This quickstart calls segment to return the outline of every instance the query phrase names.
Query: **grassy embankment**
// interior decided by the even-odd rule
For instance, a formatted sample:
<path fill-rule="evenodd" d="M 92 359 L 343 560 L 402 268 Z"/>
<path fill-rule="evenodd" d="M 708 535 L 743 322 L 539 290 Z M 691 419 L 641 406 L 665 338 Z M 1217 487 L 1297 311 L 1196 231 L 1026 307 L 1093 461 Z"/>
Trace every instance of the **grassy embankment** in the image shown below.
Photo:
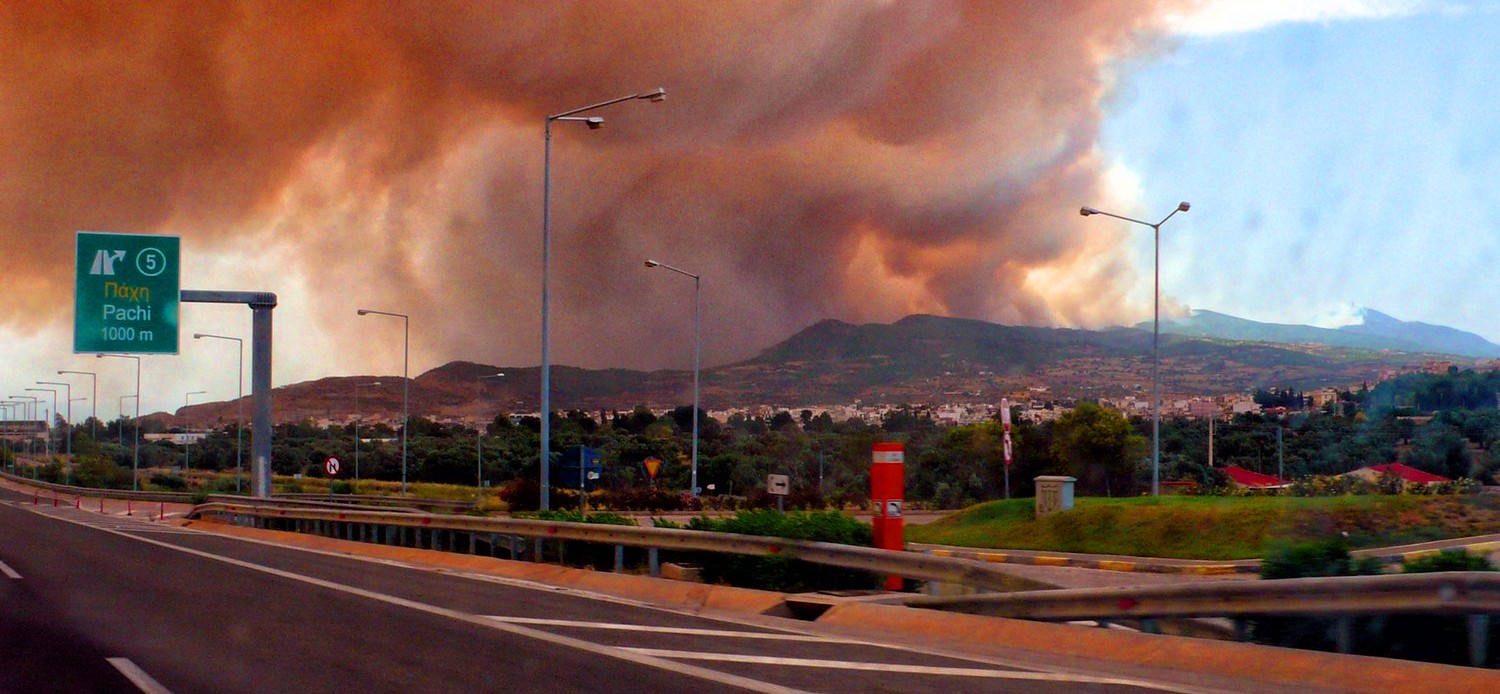
<path fill-rule="evenodd" d="M 984 548 L 1039 550 L 1214 560 L 1258 558 L 1270 543 L 1319 539 L 1346 533 L 1351 548 L 1376 547 L 1500 532 L 1500 496 L 1443 496 L 1246 497 L 1078 498 L 1074 510 L 1035 520 L 1032 498 L 981 503 L 930 524 L 907 526 L 906 537 L 909 541 Z"/>

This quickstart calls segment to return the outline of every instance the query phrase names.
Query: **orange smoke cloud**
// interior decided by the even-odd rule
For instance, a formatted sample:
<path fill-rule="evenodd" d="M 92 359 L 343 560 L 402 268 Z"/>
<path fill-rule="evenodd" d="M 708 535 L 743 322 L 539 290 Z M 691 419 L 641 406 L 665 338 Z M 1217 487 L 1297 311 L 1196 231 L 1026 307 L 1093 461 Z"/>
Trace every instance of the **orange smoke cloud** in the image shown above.
<path fill-rule="evenodd" d="M 1110 65 L 1150 46 L 1169 3 L 1069 2 L 507 2 L 417 1 L 33 3 L 16 0 L 0 4 L 0 241 L 14 289 L 0 296 L 0 325 L 33 332 L 65 323 L 73 231 L 90 229 L 181 234 L 189 248 L 241 252 L 252 238 L 301 263 L 278 268 L 311 280 L 314 305 L 283 307 L 350 321 L 356 303 L 412 312 L 415 347 L 430 362 L 456 358 L 523 364 L 536 361 L 543 116 L 632 92 L 667 87 L 667 103 L 630 102 L 599 112 L 610 124 L 597 132 L 558 123 L 554 141 L 554 350 L 558 363 L 651 367 L 685 364 L 692 290 L 677 277 L 640 267 L 647 256 L 703 274 L 707 361 L 741 357 L 819 318 L 890 320 L 915 310 L 1027 324 L 1092 324 L 1122 314 L 1121 261 L 1069 212 L 1105 196 L 1093 149 Z M 1080 262 L 1098 290 L 1051 292 L 1037 277 L 1061 277 Z M 224 277 L 227 287 L 275 290 L 276 277 Z M 366 357 L 385 352 L 349 337 L 345 351 Z"/>

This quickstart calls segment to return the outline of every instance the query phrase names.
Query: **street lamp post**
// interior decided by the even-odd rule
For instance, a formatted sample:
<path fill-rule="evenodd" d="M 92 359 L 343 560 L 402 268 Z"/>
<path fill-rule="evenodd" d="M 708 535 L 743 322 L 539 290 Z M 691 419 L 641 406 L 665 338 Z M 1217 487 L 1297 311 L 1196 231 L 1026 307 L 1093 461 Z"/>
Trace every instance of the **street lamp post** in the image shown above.
<path fill-rule="evenodd" d="M 93 372 L 70 370 L 58 370 L 59 375 L 67 374 L 86 375 L 91 377 L 91 392 L 92 408 L 91 437 L 97 441 L 97 426 L 98 422 L 97 403 L 97 374 Z"/>
<path fill-rule="evenodd" d="M 67 436 L 66 443 L 66 456 L 70 462 L 72 458 L 71 450 L 72 430 L 72 425 L 71 404 L 73 400 L 71 394 L 71 384 L 63 382 L 41 381 L 36 381 L 40 385 L 47 385 L 60 386 L 66 389 L 64 398 L 66 402 L 66 424 L 65 431 Z"/>
<path fill-rule="evenodd" d="M 52 422 L 50 420 L 58 416 L 57 402 L 58 392 L 56 389 L 31 387 L 25 389 L 26 391 L 45 392 L 49 392 L 52 394 L 53 406 L 50 419 L 46 423 L 47 438 L 46 436 L 46 455 L 52 455 L 51 440 Z"/>
<path fill-rule="evenodd" d="M 401 438 L 402 442 L 402 465 L 401 494 L 405 496 L 407 485 L 407 445 L 409 422 L 409 382 L 409 316 L 404 314 L 365 309 L 358 309 L 357 314 L 362 316 L 371 314 L 402 318 L 403 322 L 404 340 L 403 375 L 403 422 Z"/>
<path fill-rule="evenodd" d="M 645 260 L 645 267 L 659 267 L 692 278 L 694 283 L 694 356 L 692 435 L 691 497 L 698 497 L 698 461 L 699 439 L 699 411 L 701 335 L 700 331 L 701 319 L 701 279 L 700 275 L 652 260 Z"/>
<path fill-rule="evenodd" d="M 116 354 L 99 354 L 95 357 L 101 359 L 107 357 L 129 359 L 135 360 L 137 367 L 135 401 L 135 412 L 133 432 L 133 453 L 132 468 L 133 490 L 139 491 L 138 469 L 139 465 L 140 412 L 141 390 L 141 360 L 139 356 Z"/>
<path fill-rule="evenodd" d="M 360 440 L 358 430 L 358 425 L 360 420 L 359 397 L 359 387 L 378 387 L 382 383 L 378 381 L 366 383 L 355 383 L 354 388 L 354 422 L 353 426 L 354 440 L 354 483 L 352 489 L 354 494 L 358 493 L 358 483 L 360 479 L 360 469 L 359 454 Z"/>
<path fill-rule="evenodd" d="M 237 381 L 237 416 L 236 423 L 237 429 L 236 482 L 236 493 L 240 493 L 241 489 L 243 442 L 243 426 L 244 422 L 243 413 L 244 400 L 243 387 L 243 366 L 244 358 L 243 339 L 235 337 L 212 334 L 194 333 L 194 339 L 208 338 L 236 342 L 239 361 Z"/>
<path fill-rule="evenodd" d="M 591 129 L 601 128 L 605 120 L 600 117 L 583 117 L 578 114 L 630 100 L 643 99 L 652 102 L 662 102 L 666 96 L 663 88 L 647 93 L 630 95 L 547 116 L 544 127 L 544 188 L 542 244 L 541 332 L 540 455 L 540 510 L 549 510 L 550 424 L 550 351 L 549 344 L 550 322 L 550 297 L 549 290 L 550 268 L 550 158 L 553 122 L 583 122 Z"/>
<path fill-rule="evenodd" d="M 483 476 L 482 471 L 482 452 L 484 425 L 482 421 L 476 428 L 476 494 L 482 487 Z M 486 379 L 501 378 L 505 376 L 504 372 L 478 377 L 476 384 L 476 400 L 480 401 L 482 410 L 482 398 L 483 384 Z"/>
<path fill-rule="evenodd" d="M 184 477 L 189 470 L 190 452 L 191 439 L 187 424 L 185 422 L 183 426 L 184 440 Z M 186 409 L 189 405 L 190 398 L 194 395 L 201 395 L 206 393 L 206 391 L 201 390 L 197 391 L 186 392 L 184 400 L 184 419 L 186 419 Z"/>
<path fill-rule="evenodd" d="M 1102 215 L 1153 228 L 1154 244 L 1154 263 L 1153 334 L 1152 352 L 1153 366 L 1152 374 L 1153 386 L 1152 467 L 1152 496 L 1159 496 L 1160 446 L 1159 434 L 1160 420 L 1159 335 L 1160 259 L 1160 229 L 1163 224 L 1178 212 L 1188 212 L 1191 204 L 1184 201 L 1159 222 L 1152 223 L 1086 207 L 1080 209 L 1081 216 Z"/>

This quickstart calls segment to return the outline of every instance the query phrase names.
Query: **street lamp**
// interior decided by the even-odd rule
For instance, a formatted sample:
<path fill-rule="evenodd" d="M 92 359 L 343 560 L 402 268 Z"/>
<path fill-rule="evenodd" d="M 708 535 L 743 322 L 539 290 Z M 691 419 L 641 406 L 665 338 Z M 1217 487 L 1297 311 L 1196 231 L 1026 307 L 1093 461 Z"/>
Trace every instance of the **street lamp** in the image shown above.
<path fill-rule="evenodd" d="M 652 102 L 664 102 L 666 95 L 663 87 L 651 92 L 630 95 L 547 116 L 544 128 L 544 188 L 542 244 L 541 332 L 540 457 L 540 510 L 549 510 L 550 422 L 550 353 L 549 344 L 550 322 L 550 297 L 549 293 L 550 261 L 550 160 L 553 121 L 582 122 L 590 129 L 600 129 L 605 121 L 600 117 L 582 117 L 578 114 L 631 100 L 643 99 Z"/>
<path fill-rule="evenodd" d="M 97 374 L 93 372 L 70 370 L 58 370 L 59 375 L 67 374 L 86 375 L 91 377 L 92 420 L 91 425 L 91 437 L 97 441 L 97 426 L 98 422 L 97 409 Z"/>
<path fill-rule="evenodd" d="M 1159 496 L 1160 443 L 1159 439 L 1160 419 L 1159 340 L 1160 252 L 1160 227 L 1176 213 L 1189 211 L 1190 203 L 1184 201 L 1159 222 L 1152 223 L 1086 207 L 1080 209 L 1081 216 L 1102 215 L 1153 228 L 1154 244 L 1154 276 L 1152 369 L 1153 389 L 1152 470 L 1152 496 Z"/>
<path fill-rule="evenodd" d="M 404 339 L 403 380 L 403 423 L 401 436 L 402 444 L 402 465 L 401 494 L 406 495 L 407 479 L 407 442 L 409 423 L 409 386 L 410 380 L 408 376 L 409 362 L 409 316 L 404 314 L 365 309 L 358 309 L 357 314 L 361 316 L 372 314 L 401 318 L 403 321 Z"/>
<path fill-rule="evenodd" d="M 694 282 L 694 372 L 693 381 L 692 446 L 691 494 L 695 499 L 698 495 L 698 484 L 697 480 L 699 439 L 699 391 L 701 342 L 700 335 L 701 314 L 700 310 L 701 282 L 700 275 L 652 260 L 645 260 L 645 266 L 649 268 L 658 267 L 692 278 Z"/>
<path fill-rule="evenodd" d="M 71 461 L 72 418 L 71 413 L 71 405 L 72 401 L 71 390 L 71 384 L 63 382 L 37 381 L 38 385 L 47 385 L 60 386 L 66 389 L 64 398 L 66 403 L 66 426 L 65 430 L 67 434 L 66 447 L 66 456 Z"/>
<path fill-rule="evenodd" d="M 352 488 L 354 494 L 358 493 L 357 485 L 360 478 L 359 448 L 360 440 L 358 432 L 358 426 L 360 418 L 359 401 L 359 388 L 364 387 L 377 387 L 381 385 L 380 381 L 365 383 L 356 383 L 354 386 L 354 417 L 355 415 L 353 434 L 354 432 L 354 484 Z"/>
<path fill-rule="evenodd" d="M 237 417 L 236 421 L 237 429 L 236 482 L 236 494 L 241 492 L 243 440 L 243 426 L 244 422 L 243 413 L 244 400 L 243 387 L 243 365 L 244 357 L 243 342 L 242 338 L 212 334 L 194 333 L 194 339 L 208 338 L 236 342 L 239 361 L 237 381 L 238 396 L 236 401 L 237 405 Z"/>
<path fill-rule="evenodd" d="M 184 443 L 184 475 L 185 477 L 189 469 L 190 451 L 191 440 L 188 426 L 185 421 L 183 425 Z M 184 400 L 184 420 L 186 420 L 186 409 L 189 405 L 190 398 L 194 395 L 201 395 L 206 393 L 206 391 L 201 390 L 197 391 L 186 392 Z"/>
<path fill-rule="evenodd" d="M 139 465 L 140 410 L 141 392 L 141 360 L 139 356 L 116 354 L 99 354 L 95 357 L 101 359 L 107 357 L 129 359 L 135 360 L 137 368 L 135 403 L 133 454 L 132 468 L 133 490 L 139 491 L 138 469 Z"/>
<path fill-rule="evenodd" d="M 482 487 L 482 442 L 484 430 L 484 426 L 482 422 L 476 428 L 476 494 Z M 476 400 L 481 401 L 480 405 L 482 411 L 482 389 L 485 379 L 501 378 L 505 376 L 504 372 L 478 377 L 476 384 Z"/>
<path fill-rule="evenodd" d="M 53 405 L 51 417 L 55 418 L 59 416 L 57 408 L 57 402 L 58 390 L 50 388 L 40 388 L 30 387 L 23 390 L 38 392 L 48 392 L 52 393 Z M 47 433 L 46 444 L 46 455 L 52 455 L 51 442 L 52 421 L 46 421 L 46 428 Z"/>

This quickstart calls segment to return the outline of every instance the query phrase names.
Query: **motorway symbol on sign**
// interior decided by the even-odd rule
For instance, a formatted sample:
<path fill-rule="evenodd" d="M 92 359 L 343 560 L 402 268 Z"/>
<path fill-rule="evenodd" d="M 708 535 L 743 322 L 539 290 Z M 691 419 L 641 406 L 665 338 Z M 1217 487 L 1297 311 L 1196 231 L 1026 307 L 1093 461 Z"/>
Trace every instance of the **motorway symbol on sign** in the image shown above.
<path fill-rule="evenodd" d="M 325 469 L 328 475 L 331 476 L 337 475 L 340 470 L 340 462 L 338 458 L 334 457 L 330 457 L 325 460 Z"/>
<path fill-rule="evenodd" d="M 789 478 L 787 475 L 771 474 L 767 478 L 767 494 L 784 496 L 789 494 Z"/>
<path fill-rule="evenodd" d="M 172 236 L 78 232 L 76 238 L 74 352 L 83 353 L 174 354 L 179 352 L 180 238 Z"/>

